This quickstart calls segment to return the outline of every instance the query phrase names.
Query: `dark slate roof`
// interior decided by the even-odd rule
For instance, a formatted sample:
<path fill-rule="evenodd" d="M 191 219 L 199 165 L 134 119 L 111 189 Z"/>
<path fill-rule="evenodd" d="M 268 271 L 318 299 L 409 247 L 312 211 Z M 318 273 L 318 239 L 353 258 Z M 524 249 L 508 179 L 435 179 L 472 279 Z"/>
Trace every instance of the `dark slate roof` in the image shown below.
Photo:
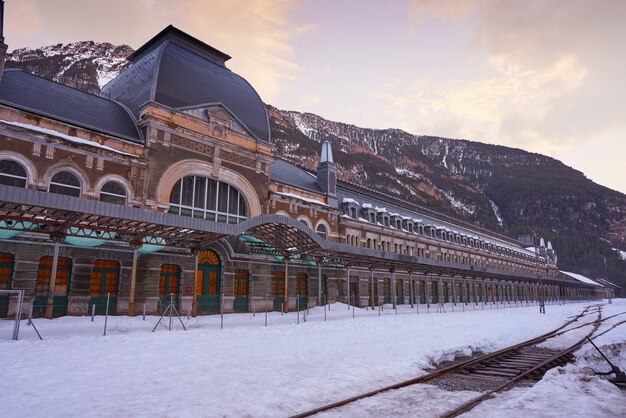
<path fill-rule="evenodd" d="M 323 192 L 314 176 L 305 170 L 301 168 L 282 160 L 277 160 L 270 166 L 270 179 L 287 185 L 300 188 L 312 192 L 319 193 L 323 193 Z"/>
<path fill-rule="evenodd" d="M 7 69 L 3 73 L 0 85 L 0 103 L 9 106 L 84 128 L 136 142 L 141 143 L 142 139 L 132 115 L 126 108 L 119 103 L 75 89 L 66 86 L 19 70 Z"/>
<path fill-rule="evenodd" d="M 125 104 L 138 117 L 141 106 L 149 102 L 155 102 L 173 108 L 188 108 L 196 106 L 221 104 L 232 113 L 249 133 L 258 140 L 270 142 L 269 122 L 265 105 L 253 87 L 244 79 L 226 68 L 221 60 L 228 56 L 197 40 L 194 44 L 190 39 L 195 39 L 173 27 L 168 27 L 131 56 L 133 64 L 103 88 L 102 94 Z"/>
<path fill-rule="evenodd" d="M 385 208 L 388 213 L 392 214 L 397 214 L 404 217 L 421 220 L 426 225 L 435 225 L 438 227 L 443 227 L 455 232 L 469 236 L 473 236 L 494 243 L 505 244 L 515 248 L 519 251 L 523 251 L 523 248 L 519 242 L 511 238 L 487 229 L 470 225 L 464 222 L 441 214 L 437 214 L 429 209 L 419 207 L 408 202 L 404 204 L 398 204 L 393 202 L 395 198 L 392 195 L 387 198 L 379 192 L 373 191 L 351 183 L 345 182 L 341 182 L 337 187 L 337 209 L 342 210 L 343 199 L 348 198 L 357 201 L 359 205 L 358 217 L 362 217 L 361 209 L 364 203 L 372 205 L 373 208 Z M 416 207 L 409 209 L 412 206 Z"/>

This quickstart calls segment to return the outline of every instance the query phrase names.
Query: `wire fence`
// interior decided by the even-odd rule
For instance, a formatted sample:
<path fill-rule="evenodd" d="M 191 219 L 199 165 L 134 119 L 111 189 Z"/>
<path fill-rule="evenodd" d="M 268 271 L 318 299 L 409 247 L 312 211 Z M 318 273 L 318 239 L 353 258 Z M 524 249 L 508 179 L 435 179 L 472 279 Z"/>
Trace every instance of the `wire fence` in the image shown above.
<path fill-rule="evenodd" d="M 189 331 L 232 327 L 253 326 L 264 327 L 286 325 L 301 325 L 308 322 L 319 322 L 391 315 L 398 316 L 440 314 L 470 311 L 521 308 L 530 308 L 539 310 L 540 301 L 482 301 L 427 303 L 398 303 L 386 303 L 385 297 L 378 297 L 375 306 L 371 306 L 371 299 L 362 299 L 352 296 L 348 304 L 336 302 L 329 305 L 323 296 L 321 305 L 311 307 L 308 302 L 301 304 L 304 299 L 299 295 L 289 298 L 288 309 L 283 299 L 267 294 L 264 299 L 252 304 L 249 312 L 224 314 L 224 295 L 220 296 L 217 312 L 192 317 L 191 312 L 180 314 L 175 295 L 170 295 L 169 301 L 163 301 L 159 309 L 160 315 L 146 315 L 147 306 L 142 304 L 141 314 L 133 317 L 121 315 L 109 315 L 110 304 L 106 305 L 103 312 L 93 304 L 89 315 L 79 316 L 60 316 L 53 319 L 42 317 L 33 317 L 31 308 L 27 312 L 23 303 L 23 290 L 9 295 L 9 308 L 5 314 L 0 316 L 0 341 L 61 339 L 75 336 L 96 337 L 142 332 L 149 333 L 157 333 L 167 331 Z M 544 302 L 549 315 L 549 306 L 570 303 L 586 303 L 592 300 L 552 300 Z M 52 306 L 46 308 L 59 311 L 62 306 Z M 17 313 L 20 305 L 22 309 L 19 321 Z"/>

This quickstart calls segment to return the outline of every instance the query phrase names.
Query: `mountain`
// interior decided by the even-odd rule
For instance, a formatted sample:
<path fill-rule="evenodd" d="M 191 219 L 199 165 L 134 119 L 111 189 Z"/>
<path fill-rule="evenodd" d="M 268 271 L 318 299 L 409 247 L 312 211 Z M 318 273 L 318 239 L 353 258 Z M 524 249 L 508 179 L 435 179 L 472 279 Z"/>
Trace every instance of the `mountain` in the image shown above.
<path fill-rule="evenodd" d="M 312 170 L 317 166 L 321 140 L 332 141 L 340 178 L 397 196 L 433 210 L 512 236 L 520 234 L 536 233 L 552 241 L 557 251 L 560 268 L 594 276 L 607 277 L 626 289 L 626 261 L 619 251 L 626 251 L 626 195 L 594 183 L 580 172 L 552 158 L 518 149 L 464 140 L 410 134 L 398 129 L 367 129 L 344 123 L 330 121 L 314 114 L 280 110 L 268 104 L 272 136 L 276 155 Z M 96 94 L 104 84 L 130 64 L 124 58 L 134 51 L 130 47 L 88 41 L 54 45 L 35 49 L 22 48 L 8 54 L 7 68 L 21 68 L 44 77 Z"/>
<path fill-rule="evenodd" d="M 125 58 L 134 51 L 127 45 L 116 46 L 109 43 L 98 43 L 91 41 L 84 41 L 65 44 L 58 44 L 34 49 L 24 48 L 15 50 L 7 54 L 6 68 L 19 68 L 24 70 L 72 87 L 95 94 L 99 93 L 101 88 L 130 64 Z"/>

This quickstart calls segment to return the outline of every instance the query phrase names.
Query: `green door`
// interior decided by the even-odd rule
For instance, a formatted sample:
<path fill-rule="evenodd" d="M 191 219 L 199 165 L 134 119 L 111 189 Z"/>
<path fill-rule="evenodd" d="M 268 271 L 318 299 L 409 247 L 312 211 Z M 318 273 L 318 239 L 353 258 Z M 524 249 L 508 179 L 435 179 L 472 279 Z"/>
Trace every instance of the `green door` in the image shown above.
<path fill-rule="evenodd" d="M 396 303 L 399 304 L 404 304 L 404 293 L 403 280 L 401 279 L 397 279 L 396 284 Z"/>
<path fill-rule="evenodd" d="M 298 297 L 298 306 L 300 310 L 306 309 L 308 306 L 308 275 L 305 273 L 298 273 L 296 277 L 296 290 Z"/>
<path fill-rule="evenodd" d="M 374 280 L 372 284 L 372 282 L 368 283 L 369 297 L 369 305 L 372 306 L 377 306 L 379 305 L 378 294 L 379 296 L 378 289 L 378 281 Z M 373 286 L 373 291 L 372 289 Z"/>
<path fill-rule="evenodd" d="M 55 284 L 53 291 L 53 309 L 52 313 L 53 317 L 63 316 L 67 314 L 69 288 L 70 290 L 72 264 L 71 259 L 64 257 L 58 257 L 57 270 Z M 53 256 L 42 256 L 39 264 L 36 285 L 36 295 L 33 304 L 33 316 L 45 316 L 51 276 Z"/>
<path fill-rule="evenodd" d="M 439 302 L 438 286 L 438 282 L 431 282 L 431 304 L 438 304 Z"/>
<path fill-rule="evenodd" d="M 390 278 L 384 278 L 383 281 L 383 304 L 386 304 L 391 303 L 391 283 Z"/>
<path fill-rule="evenodd" d="M 180 266 L 171 264 L 163 264 L 160 271 L 159 292 L 159 300 L 157 310 L 159 314 L 163 314 L 172 302 L 178 312 L 179 303 L 180 281 L 181 271 Z"/>
<path fill-rule="evenodd" d="M 95 260 L 93 268 L 90 289 L 91 298 L 89 304 L 89 313 L 92 313 L 92 306 L 95 305 L 95 312 L 98 316 L 107 313 L 106 307 L 107 301 L 107 294 L 110 294 L 108 313 L 110 315 L 117 313 L 117 298 L 119 278 L 120 266 L 118 262 L 110 260 Z"/>
<path fill-rule="evenodd" d="M 272 279 L 273 303 L 273 311 L 281 311 L 281 308 L 285 311 L 288 307 L 284 305 L 285 301 L 285 272 L 275 272 L 274 278 Z"/>
<path fill-rule="evenodd" d="M 12 282 L 12 276 L 14 268 L 14 258 L 12 254 L 4 253 L 0 253 L 0 290 L 10 290 Z M 6 318 L 8 314 L 9 300 L 10 297 L 7 293 L 6 295 L 0 295 L 0 318 Z"/>
<path fill-rule="evenodd" d="M 233 309 L 237 312 L 248 312 L 249 308 L 249 274 L 248 270 L 242 269 L 236 269 L 235 273 L 234 290 L 235 295 Z"/>
<path fill-rule="evenodd" d="M 200 252 L 199 257 L 197 287 L 196 291 L 197 295 L 197 310 L 198 314 L 212 314 L 220 312 L 221 284 L 221 263 L 217 254 L 212 251 L 208 250 Z"/>

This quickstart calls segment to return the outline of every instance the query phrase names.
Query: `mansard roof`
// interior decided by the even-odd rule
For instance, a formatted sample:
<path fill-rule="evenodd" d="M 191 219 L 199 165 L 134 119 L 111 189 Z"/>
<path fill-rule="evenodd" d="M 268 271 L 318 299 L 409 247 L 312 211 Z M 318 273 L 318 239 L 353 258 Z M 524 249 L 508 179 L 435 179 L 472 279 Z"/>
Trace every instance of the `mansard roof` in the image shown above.
<path fill-rule="evenodd" d="M 135 119 L 129 111 L 119 103 L 72 88 L 66 86 L 17 69 L 5 69 L 0 82 L 0 103 L 18 109 L 87 129 L 139 143 L 143 141 L 137 128 Z"/>
<path fill-rule="evenodd" d="M 310 172 L 286 161 L 282 160 L 277 160 L 270 166 L 270 179 L 274 181 L 298 188 L 311 192 L 323 194 L 323 192 L 317 181 L 317 178 Z"/>
<path fill-rule="evenodd" d="M 102 89 L 102 95 L 124 103 L 138 118 L 140 108 L 148 102 L 155 102 L 174 109 L 186 108 L 207 104 L 221 104 L 233 113 L 252 137 L 265 142 L 270 142 L 269 120 L 265 106 L 258 94 L 247 81 L 224 66 L 229 56 L 186 34 L 173 26 L 169 26 L 129 57 L 133 64 Z"/>

